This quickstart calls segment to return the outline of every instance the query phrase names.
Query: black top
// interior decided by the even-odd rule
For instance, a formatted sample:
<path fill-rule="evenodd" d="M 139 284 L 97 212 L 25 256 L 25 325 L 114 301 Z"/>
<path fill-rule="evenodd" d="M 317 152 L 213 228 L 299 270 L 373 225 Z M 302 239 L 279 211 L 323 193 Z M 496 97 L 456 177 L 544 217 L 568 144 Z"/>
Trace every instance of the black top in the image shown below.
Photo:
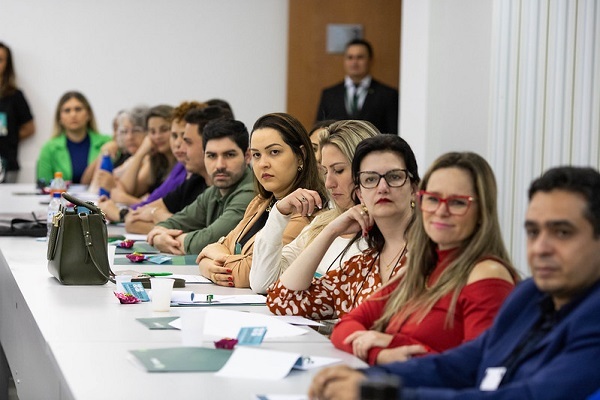
<path fill-rule="evenodd" d="M 162 198 L 165 205 L 169 211 L 174 214 L 180 211 L 195 200 L 207 187 L 205 180 L 199 175 L 193 174 L 176 188 L 167 194 Z"/>
<path fill-rule="evenodd" d="M 19 170 L 18 158 L 17 158 L 19 139 L 19 130 L 22 125 L 32 120 L 33 118 L 27 102 L 22 92 L 18 90 L 11 94 L 0 98 L 0 156 L 7 161 L 7 171 L 14 171 Z"/>

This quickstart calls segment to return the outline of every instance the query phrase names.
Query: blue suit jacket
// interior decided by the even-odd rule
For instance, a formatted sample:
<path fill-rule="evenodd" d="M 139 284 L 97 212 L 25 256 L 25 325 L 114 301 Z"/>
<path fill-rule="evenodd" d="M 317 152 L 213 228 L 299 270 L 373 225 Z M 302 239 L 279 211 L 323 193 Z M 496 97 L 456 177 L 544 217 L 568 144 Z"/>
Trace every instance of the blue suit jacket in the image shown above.
<path fill-rule="evenodd" d="M 539 318 L 541 314 L 539 303 L 544 296 L 530 279 L 520 284 L 506 300 L 493 325 L 477 339 L 442 354 L 413 359 L 404 363 L 394 363 L 365 370 L 368 376 L 384 372 L 400 375 L 404 382 L 403 399 L 542 399 L 547 400 L 584 399 L 595 391 L 600 383 L 600 282 L 596 283 L 584 296 L 580 303 L 541 340 L 530 355 L 518 368 L 512 377 L 495 391 L 484 392 L 478 389 L 488 367 L 501 366 L 514 349 Z"/>
<path fill-rule="evenodd" d="M 397 90 L 372 79 L 363 106 L 356 117 L 348 115 L 345 105 L 346 90 L 343 82 L 323 90 L 320 101 L 317 113 L 317 121 L 332 119 L 337 120 L 357 119 L 369 121 L 374 125 L 383 133 L 387 133 L 398 134 L 398 120 L 399 94 Z"/>

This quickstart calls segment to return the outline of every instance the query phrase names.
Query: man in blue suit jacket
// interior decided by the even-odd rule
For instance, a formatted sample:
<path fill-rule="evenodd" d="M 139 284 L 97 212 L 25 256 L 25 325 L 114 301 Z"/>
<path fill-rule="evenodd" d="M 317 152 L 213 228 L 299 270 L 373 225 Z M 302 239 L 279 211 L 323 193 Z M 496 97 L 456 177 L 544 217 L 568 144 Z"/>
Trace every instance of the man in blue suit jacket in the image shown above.
<path fill-rule="evenodd" d="M 600 240 L 600 174 L 592 168 L 560 167 L 550 170 L 533 182 L 529 190 L 529 206 L 526 217 L 527 255 L 532 277 L 519 285 L 505 302 L 492 327 L 477 339 L 444 353 L 357 371 L 346 367 L 335 367 L 324 370 L 315 377 L 310 392 L 311 398 L 328 399 L 344 399 L 357 398 L 359 383 L 387 375 L 400 376 L 403 382 L 398 399 L 584 399 L 595 391 L 600 383 Z"/>
<path fill-rule="evenodd" d="M 355 119 L 369 121 L 383 133 L 398 134 L 398 119 L 399 97 L 398 91 L 373 79 L 370 74 L 370 68 L 373 56 L 373 51 L 370 43 L 361 39 L 355 39 L 347 44 L 344 55 L 344 68 L 346 76 L 344 81 L 323 90 L 317 113 L 316 121 L 329 120 L 340 120 Z"/>

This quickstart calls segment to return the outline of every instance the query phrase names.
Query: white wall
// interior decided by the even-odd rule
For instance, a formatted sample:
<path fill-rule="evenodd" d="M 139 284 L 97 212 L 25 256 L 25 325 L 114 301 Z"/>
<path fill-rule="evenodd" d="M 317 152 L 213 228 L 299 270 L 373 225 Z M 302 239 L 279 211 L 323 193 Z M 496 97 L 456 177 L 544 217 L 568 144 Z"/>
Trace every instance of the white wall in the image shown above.
<path fill-rule="evenodd" d="M 474 151 L 486 157 L 488 149 L 491 41 L 493 0 L 403 0 L 402 21 L 400 134 L 410 143 L 417 155 L 420 171 L 424 172 L 436 157 L 448 151 Z"/>
<path fill-rule="evenodd" d="M 288 2 L 280 0 L 181 0 L 174 2 L 155 0 L 113 0 L 91 1 L 61 0 L 2 0 L 0 11 L 0 39 L 11 47 L 15 60 L 19 86 L 24 90 L 35 117 L 38 133 L 20 147 L 21 182 L 33 182 L 35 163 L 40 147 L 50 136 L 56 102 L 65 91 L 74 89 L 82 91 L 92 104 L 100 130 L 105 133 L 111 133 L 111 120 L 118 110 L 139 104 L 154 105 L 161 103 L 176 105 L 185 100 L 205 100 L 216 97 L 226 99 L 231 103 L 236 116 L 250 128 L 256 119 L 265 113 L 285 110 L 287 58 Z"/>

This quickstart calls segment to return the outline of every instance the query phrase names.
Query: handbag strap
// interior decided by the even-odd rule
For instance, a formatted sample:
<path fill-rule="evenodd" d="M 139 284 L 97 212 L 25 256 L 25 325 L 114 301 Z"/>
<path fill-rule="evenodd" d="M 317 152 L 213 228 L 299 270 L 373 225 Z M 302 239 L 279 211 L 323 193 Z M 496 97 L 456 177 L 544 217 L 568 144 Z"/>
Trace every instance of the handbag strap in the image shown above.
<path fill-rule="evenodd" d="M 114 276 L 115 276 L 114 272 L 110 268 L 109 264 L 109 271 L 110 272 L 108 276 L 102 271 L 96 258 L 94 253 L 91 248 L 93 246 L 91 230 L 90 229 L 88 215 L 85 213 L 79 213 L 78 215 L 80 219 L 85 244 L 89 255 L 90 255 L 92 262 L 100 274 L 105 278 L 113 283 L 116 283 Z"/>

